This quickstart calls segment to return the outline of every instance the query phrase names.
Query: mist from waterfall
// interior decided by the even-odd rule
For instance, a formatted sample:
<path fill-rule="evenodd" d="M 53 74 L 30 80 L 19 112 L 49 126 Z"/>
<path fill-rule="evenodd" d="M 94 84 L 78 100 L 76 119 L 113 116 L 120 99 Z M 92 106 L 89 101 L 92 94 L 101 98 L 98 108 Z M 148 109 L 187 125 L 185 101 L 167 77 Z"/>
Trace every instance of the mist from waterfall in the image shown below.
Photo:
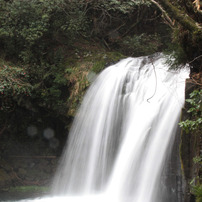
<path fill-rule="evenodd" d="M 60 165 L 54 179 L 52 191 L 54 196 L 60 196 L 60 201 L 79 202 L 95 201 L 120 202 L 165 202 L 165 191 L 162 190 L 165 184 L 161 177 L 165 165 L 170 154 L 176 133 L 180 114 L 184 101 L 185 80 L 189 74 L 188 67 L 177 71 L 170 70 L 163 55 L 154 56 L 124 59 L 117 63 L 107 68 L 96 78 L 87 92 L 73 123 Z M 48 201 L 56 199 L 54 197 Z"/>

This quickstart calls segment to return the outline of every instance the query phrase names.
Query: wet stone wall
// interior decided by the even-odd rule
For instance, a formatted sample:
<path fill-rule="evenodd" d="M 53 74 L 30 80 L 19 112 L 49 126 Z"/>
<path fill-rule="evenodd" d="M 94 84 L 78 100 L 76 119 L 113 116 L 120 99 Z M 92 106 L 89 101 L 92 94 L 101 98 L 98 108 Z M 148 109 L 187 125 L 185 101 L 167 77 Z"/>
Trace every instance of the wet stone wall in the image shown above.
<path fill-rule="evenodd" d="M 175 138 L 171 144 L 172 146 L 167 150 L 170 150 L 170 155 L 168 155 L 167 159 L 165 162 L 164 168 L 162 173 L 161 180 L 160 188 L 159 192 L 162 196 L 162 200 L 160 201 L 167 202 L 184 202 L 183 197 L 183 187 L 182 178 L 183 180 L 181 169 L 180 156 L 179 152 L 180 138 L 180 131 L 178 128 Z"/>
<path fill-rule="evenodd" d="M 187 133 L 184 130 L 181 134 L 180 152 L 183 177 L 183 189 L 184 193 L 183 196 L 184 202 L 194 202 L 196 201 L 195 197 L 191 191 L 190 188 L 191 190 L 190 182 L 198 176 L 200 176 L 201 172 L 201 168 L 199 164 L 198 165 L 193 162 L 193 158 L 202 154 L 202 144 L 201 131 L 195 131 Z M 191 92 L 196 89 L 200 89 L 199 83 L 202 81 L 195 82 L 191 79 L 187 79 L 186 84 L 185 98 L 188 99 Z M 187 113 L 187 109 L 191 106 L 186 101 L 182 114 L 181 120 L 183 121 L 191 118 L 189 113 Z"/>

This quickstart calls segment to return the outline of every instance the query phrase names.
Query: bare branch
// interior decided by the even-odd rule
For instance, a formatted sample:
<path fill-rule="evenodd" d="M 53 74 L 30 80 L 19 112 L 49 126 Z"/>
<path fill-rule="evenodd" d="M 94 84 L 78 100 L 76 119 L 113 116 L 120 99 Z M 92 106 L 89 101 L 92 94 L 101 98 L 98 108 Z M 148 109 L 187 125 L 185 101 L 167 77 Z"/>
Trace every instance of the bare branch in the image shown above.
<path fill-rule="evenodd" d="M 176 6 L 174 6 L 170 0 L 151 0 L 152 2 L 154 1 L 158 2 L 157 1 L 161 4 L 161 8 L 162 6 L 170 16 L 171 16 L 185 28 L 190 31 L 193 32 L 198 32 L 198 30 L 201 34 L 201 25 L 195 21 L 189 16 L 181 10 Z"/>
<path fill-rule="evenodd" d="M 193 59 L 192 61 L 188 62 L 188 64 L 190 64 L 201 57 L 202 57 L 202 55 L 199 55 L 199 56 Z"/>
<path fill-rule="evenodd" d="M 168 21 L 169 25 L 169 26 L 173 27 L 174 25 L 174 23 L 168 15 L 167 13 L 159 3 L 154 0 L 151 0 L 151 2 L 155 4 L 162 12 L 166 20 Z"/>

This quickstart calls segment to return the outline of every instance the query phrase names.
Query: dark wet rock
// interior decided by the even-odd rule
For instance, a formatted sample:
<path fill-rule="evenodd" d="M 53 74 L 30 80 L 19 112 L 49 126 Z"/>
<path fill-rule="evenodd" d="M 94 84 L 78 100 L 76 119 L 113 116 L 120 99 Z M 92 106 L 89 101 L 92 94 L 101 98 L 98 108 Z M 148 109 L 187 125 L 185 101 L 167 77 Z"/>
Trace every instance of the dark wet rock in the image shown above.
<path fill-rule="evenodd" d="M 27 171 L 25 169 L 21 168 L 19 168 L 18 171 L 18 176 L 23 179 L 25 179 L 25 177 L 27 173 Z"/>
<path fill-rule="evenodd" d="M 12 182 L 13 177 L 11 176 L 13 175 L 9 175 L 5 170 L 1 169 L 0 170 L 0 190 L 6 190 Z"/>

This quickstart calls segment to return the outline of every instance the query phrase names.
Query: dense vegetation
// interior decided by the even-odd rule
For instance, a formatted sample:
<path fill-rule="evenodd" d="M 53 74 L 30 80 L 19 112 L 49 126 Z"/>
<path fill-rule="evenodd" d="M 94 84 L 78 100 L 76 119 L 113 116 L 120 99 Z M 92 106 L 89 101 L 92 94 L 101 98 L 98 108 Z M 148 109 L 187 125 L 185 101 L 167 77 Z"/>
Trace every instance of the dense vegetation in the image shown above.
<path fill-rule="evenodd" d="M 1 66 L 0 77 L 1 81 L 0 86 L 1 117 L 5 117 L 0 120 L 1 133 L 12 128 L 12 132 L 14 132 L 16 120 L 24 124 L 18 124 L 16 129 L 18 134 L 23 133 L 28 124 L 42 124 L 37 122 L 38 116 L 46 121 L 51 117 L 56 117 L 65 124 L 73 113 L 69 113 L 73 105 L 76 108 L 88 83 L 86 76 L 92 65 L 92 71 L 97 72 L 112 62 L 116 61 L 124 55 L 136 56 L 152 54 L 165 48 L 166 44 L 170 37 L 169 32 L 170 29 L 162 23 L 160 13 L 150 1 L 134 1 L 130 0 L 122 2 L 116 0 L 112 1 L 80 0 L 56 0 L 52 1 L 46 0 L 33 0 L 29 1 L 19 0 L 12 0 L 10 1 L 0 0 L 0 50 L 1 58 L 0 62 Z M 86 61 L 85 68 L 81 71 L 77 64 L 78 61 Z M 82 77 L 78 76 L 81 72 L 86 73 Z M 97 56 L 99 51 L 101 56 Z M 95 60 L 99 60 L 99 65 Z"/>
<path fill-rule="evenodd" d="M 166 21 L 172 29 L 172 37 L 175 42 L 180 46 L 177 53 L 177 60 L 181 63 L 187 62 L 193 67 L 192 72 L 201 72 L 201 66 L 202 58 L 201 54 L 202 50 L 201 51 L 202 43 L 202 29 L 201 25 L 202 19 L 201 4 L 200 0 L 193 1 L 191 0 L 181 0 L 177 1 L 171 0 L 150 0 L 155 3 L 162 12 Z"/>
<path fill-rule="evenodd" d="M 101 1 L 96 0 L 0 0 L 0 137 L 8 133 L 14 136 L 26 138 L 22 135 L 27 134 L 27 128 L 33 125 L 39 128 L 37 136 L 41 135 L 40 130 L 50 126 L 61 136 L 66 133 L 66 128 L 71 121 L 85 91 L 92 79 L 90 77 L 99 72 L 106 66 L 126 56 L 136 56 L 147 55 L 162 51 L 166 51 L 173 55 L 172 65 L 176 66 L 187 63 L 191 65 L 191 75 L 201 72 L 202 57 L 201 53 L 202 43 L 202 31 L 201 27 L 202 15 L 200 4 L 200 0 L 174 0 L 105 0 Z M 182 123 L 185 130 L 196 127 L 196 124 L 201 124 L 201 119 L 197 119 L 198 115 L 198 105 L 193 105 L 190 113 L 195 113 L 192 120 Z M 192 103 L 194 96 L 188 102 Z M 201 82 L 199 78 L 197 82 Z"/>
<path fill-rule="evenodd" d="M 186 101 L 184 114 L 183 119 L 179 124 L 180 126 L 183 130 L 184 131 L 182 139 L 181 151 L 181 155 L 182 161 L 184 164 L 183 168 L 184 174 L 185 177 L 189 184 L 189 186 L 188 190 L 196 197 L 196 201 L 199 202 L 202 200 L 202 181 L 200 173 L 201 173 L 201 168 L 202 160 L 200 148 L 201 148 L 200 144 L 202 124 L 202 117 L 201 119 L 202 111 L 202 91 L 199 86 L 195 85 L 193 85 L 191 91 L 192 91 L 187 97 Z"/>

